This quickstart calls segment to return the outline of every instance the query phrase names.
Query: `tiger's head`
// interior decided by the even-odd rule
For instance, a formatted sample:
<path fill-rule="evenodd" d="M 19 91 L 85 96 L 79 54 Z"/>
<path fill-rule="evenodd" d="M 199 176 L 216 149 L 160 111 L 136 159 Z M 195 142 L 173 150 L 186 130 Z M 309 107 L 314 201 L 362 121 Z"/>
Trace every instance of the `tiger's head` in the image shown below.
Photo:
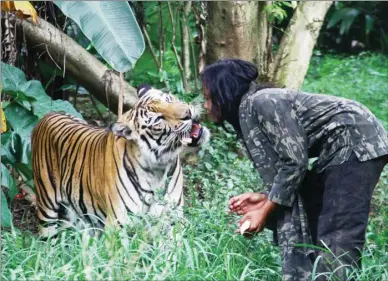
<path fill-rule="evenodd" d="M 132 109 L 127 112 L 115 123 L 111 127 L 112 132 L 117 136 L 120 136 L 136 143 L 142 152 L 147 154 L 157 162 L 164 162 L 176 157 L 185 146 L 192 147 L 199 146 L 208 142 L 210 137 L 210 131 L 205 127 L 200 125 L 199 120 L 201 112 L 202 111 L 200 105 L 190 105 L 179 100 L 171 94 L 151 87 L 147 85 L 143 85 L 138 88 L 138 93 L 139 99 Z"/>

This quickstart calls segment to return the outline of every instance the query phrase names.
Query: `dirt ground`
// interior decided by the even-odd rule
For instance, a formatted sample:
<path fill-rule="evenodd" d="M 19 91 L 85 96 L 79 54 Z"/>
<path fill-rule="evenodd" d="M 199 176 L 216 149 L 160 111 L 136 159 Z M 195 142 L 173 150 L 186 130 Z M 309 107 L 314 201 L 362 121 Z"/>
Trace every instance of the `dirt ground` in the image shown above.
<path fill-rule="evenodd" d="M 36 215 L 35 208 L 28 200 L 24 199 L 15 199 L 11 202 L 11 211 L 13 215 L 13 223 L 15 227 L 24 232 L 29 231 L 34 234 L 38 234 L 38 219 Z"/>

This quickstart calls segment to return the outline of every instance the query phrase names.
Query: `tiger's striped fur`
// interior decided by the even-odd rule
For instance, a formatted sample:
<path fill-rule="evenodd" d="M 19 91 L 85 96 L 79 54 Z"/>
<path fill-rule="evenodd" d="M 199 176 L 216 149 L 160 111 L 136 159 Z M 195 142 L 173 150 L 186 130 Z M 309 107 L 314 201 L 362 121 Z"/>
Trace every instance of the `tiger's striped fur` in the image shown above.
<path fill-rule="evenodd" d="M 37 194 L 37 214 L 40 221 L 40 234 L 45 237 L 57 234 L 57 224 L 59 219 L 73 222 L 75 214 L 88 224 L 100 227 L 111 224 L 128 225 L 128 213 L 150 213 L 159 217 L 165 207 L 154 201 L 155 192 L 162 189 L 166 201 L 183 206 L 183 178 L 179 155 L 186 144 L 183 140 L 188 138 L 194 140 L 190 134 L 194 121 L 200 117 L 198 108 L 181 102 L 171 95 L 152 88 L 139 90 L 142 95 L 136 105 L 108 129 L 91 126 L 85 122 L 67 115 L 52 113 L 44 117 L 33 130 L 32 139 L 32 157 L 34 181 Z M 195 141 L 197 146 L 208 142 L 210 132 L 202 126 L 202 135 Z"/>

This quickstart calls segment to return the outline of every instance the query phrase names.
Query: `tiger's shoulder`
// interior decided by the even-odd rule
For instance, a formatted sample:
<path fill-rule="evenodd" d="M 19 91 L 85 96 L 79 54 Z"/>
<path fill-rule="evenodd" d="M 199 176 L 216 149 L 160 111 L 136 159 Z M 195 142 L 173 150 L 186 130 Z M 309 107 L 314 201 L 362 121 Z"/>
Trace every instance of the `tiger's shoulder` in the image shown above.
<path fill-rule="evenodd" d="M 99 135 L 101 134 L 106 135 L 110 130 L 109 128 L 103 127 L 97 125 L 91 124 L 84 120 L 80 118 L 74 116 L 67 113 L 50 112 L 43 117 L 37 124 L 33 130 L 32 137 L 38 134 L 44 134 L 55 131 L 57 133 L 67 134 L 71 129 L 82 130 L 83 134 L 84 135 L 92 133 L 94 135 Z"/>

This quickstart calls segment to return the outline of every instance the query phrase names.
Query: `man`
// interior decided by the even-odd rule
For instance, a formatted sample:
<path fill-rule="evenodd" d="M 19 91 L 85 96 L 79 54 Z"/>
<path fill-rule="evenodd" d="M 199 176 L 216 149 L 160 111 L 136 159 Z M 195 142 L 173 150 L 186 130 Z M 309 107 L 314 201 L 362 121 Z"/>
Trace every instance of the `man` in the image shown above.
<path fill-rule="evenodd" d="M 343 281 L 346 277 L 345 267 L 339 263 L 358 268 L 361 264 L 361 253 L 365 240 L 371 197 L 383 169 L 388 160 L 388 136 L 381 124 L 367 108 L 357 102 L 332 96 L 305 93 L 295 90 L 274 88 L 270 85 L 258 85 L 254 83 L 258 73 L 256 66 L 248 62 L 236 59 L 225 59 L 208 66 L 200 73 L 205 96 L 205 107 L 216 123 L 221 125 L 225 120 L 233 126 L 248 155 L 260 174 L 268 190 L 263 193 L 246 193 L 231 199 L 229 203 L 230 210 L 243 216 L 239 222 L 240 228 L 243 224 L 248 232 L 260 232 L 265 226 L 273 228 L 278 244 L 281 248 L 283 264 L 283 280 L 311 280 L 311 274 L 314 262 L 318 261 L 319 280 L 326 280 L 323 273 L 336 271 L 337 277 Z M 308 170 L 309 158 L 318 158 L 312 169 Z M 307 244 L 322 247 L 308 247 Z M 326 246 L 331 252 L 325 251 Z"/>

